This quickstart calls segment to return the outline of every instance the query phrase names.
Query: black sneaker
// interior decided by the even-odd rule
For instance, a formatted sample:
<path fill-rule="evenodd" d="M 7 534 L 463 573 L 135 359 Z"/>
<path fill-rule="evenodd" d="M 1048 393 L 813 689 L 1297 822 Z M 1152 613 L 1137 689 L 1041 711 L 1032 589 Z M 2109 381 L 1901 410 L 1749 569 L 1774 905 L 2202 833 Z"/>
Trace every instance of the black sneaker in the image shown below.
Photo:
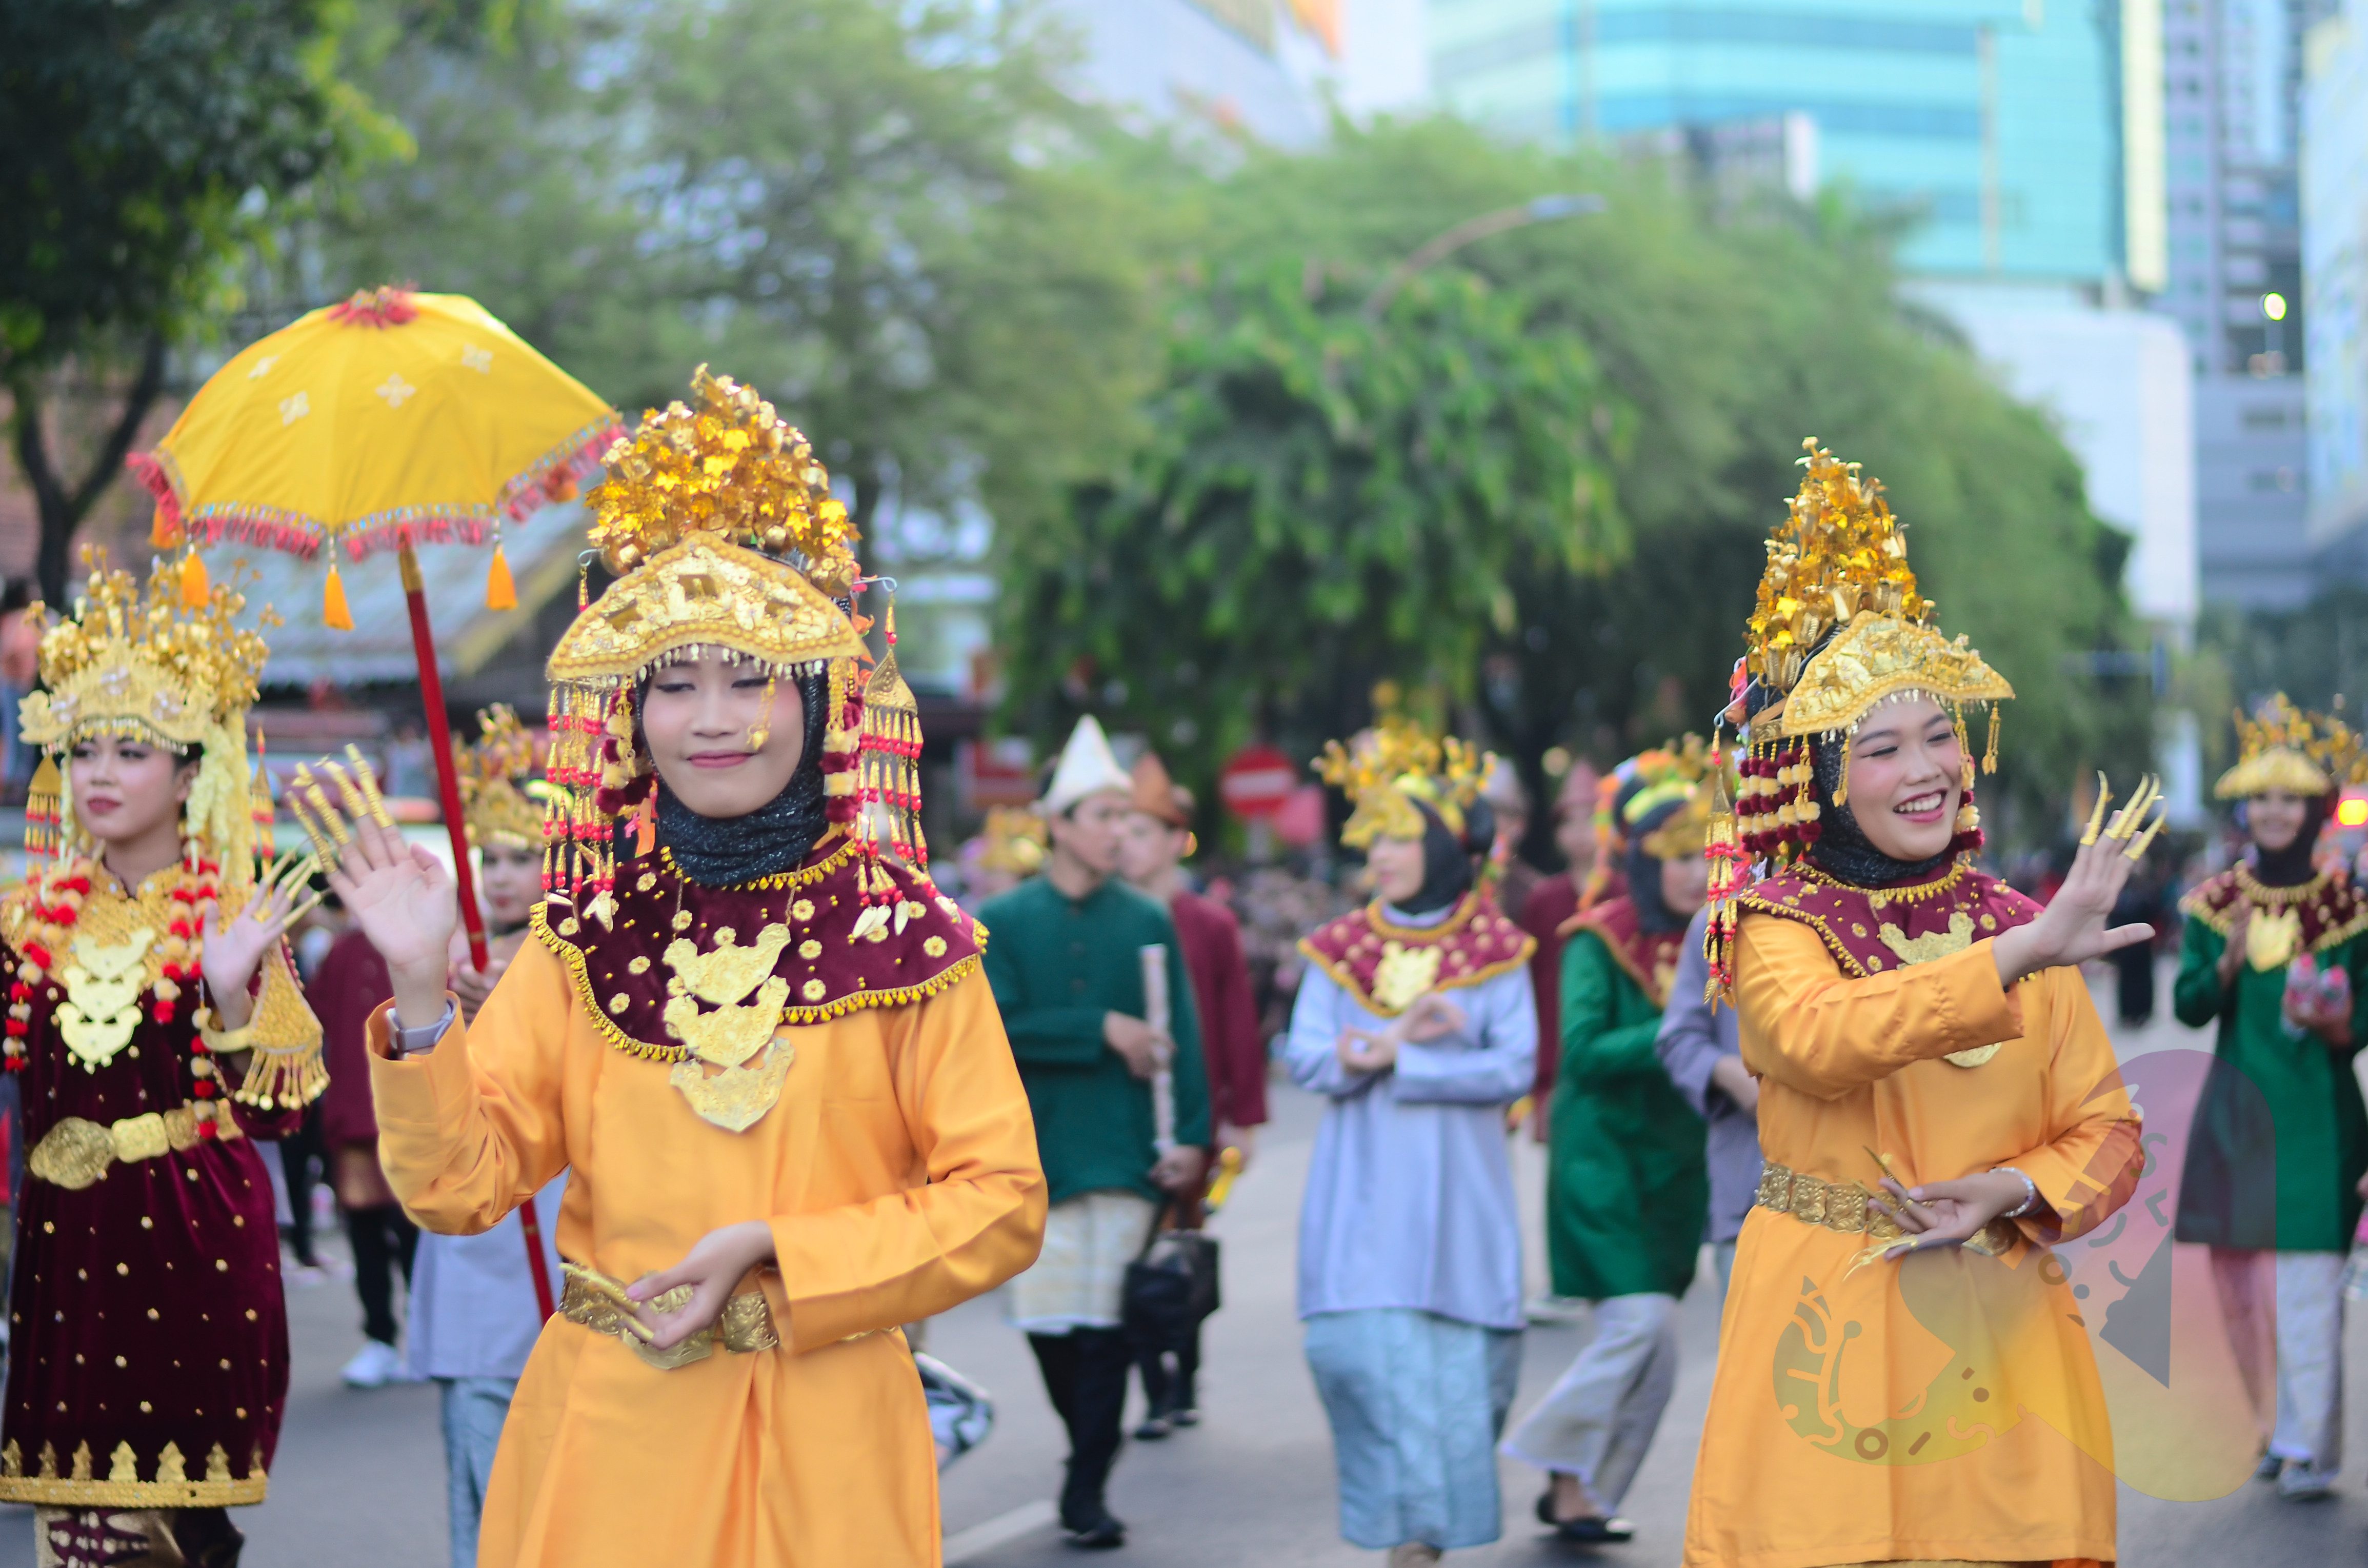
<path fill-rule="evenodd" d="M 1189 1427 L 1197 1426 L 1201 1418 L 1198 1409 L 1188 1405 L 1168 1413 L 1167 1419 L 1174 1427 Z"/>
<path fill-rule="evenodd" d="M 1148 1415 L 1132 1433 L 1137 1440 L 1161 1440 L 1169 1436 L 1173 1428 L 1170 1416 L 1161 1414 Z"/>
<path fill-rule="evenodd" d="M 1098 1518 L 1081 1528 L 1069 1528 L 1065 1538 L 1068 1545 L 1078 1550 L 1109 1550 L 1122 1547 L 1125 1542 L 1125 1526 L 1104 1510 Z"/>

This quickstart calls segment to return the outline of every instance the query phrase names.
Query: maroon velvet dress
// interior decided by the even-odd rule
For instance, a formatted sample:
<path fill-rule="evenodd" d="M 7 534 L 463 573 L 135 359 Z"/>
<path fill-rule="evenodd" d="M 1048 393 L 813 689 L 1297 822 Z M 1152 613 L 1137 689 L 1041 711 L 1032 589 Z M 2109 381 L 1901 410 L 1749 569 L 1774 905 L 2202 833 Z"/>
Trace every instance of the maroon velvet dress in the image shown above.
<path fill-rule="evenodd" d="M 19 1199 L 5 1416 L 0 1416 L 0 1500 L 69 1508 L 189 1508 L 262 1502 L 289 1381 L 289 1347 L 271 1187 L 253 1139 L 291 1131 L 302 1110 L 265 1113 L 199 1096 L 192 1050 L 198 984 L 188 983 L 160 1024 L 153 966 L 137 995 L 138 1021 L 121 1046 L 94 1063 L 76 1056 L 62 1026 L 85 1022 L 62 983 L 85 955 L 74 943 L 50 965 L 24 964 L 38 934 L 25 903 L 39 889 L 13 893 L 0 914 L 9 969 L 42 976 L 28 987 L 21 1074 L 28 1174 Z M 77 928 L 144 929 L 159 908 L 161 872 L 133 899 L 93 891 Z M 256 1028 L 287 1013 L 285 955 L 267 956 Z M 211 1137 L 196 1131 L 215 1104 L 223 1107 Z M 108 898 L 131 911 L 97 920 Z"/>

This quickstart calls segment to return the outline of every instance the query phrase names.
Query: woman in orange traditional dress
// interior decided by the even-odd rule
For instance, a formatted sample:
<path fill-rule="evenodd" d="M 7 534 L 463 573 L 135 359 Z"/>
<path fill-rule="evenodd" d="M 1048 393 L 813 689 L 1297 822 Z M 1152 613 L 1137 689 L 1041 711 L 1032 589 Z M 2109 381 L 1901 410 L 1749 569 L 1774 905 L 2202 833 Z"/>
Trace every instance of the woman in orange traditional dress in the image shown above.
<path fill-rule="evenodd" d="M 1816 1568 L 1878 1563 L 2090 1564 L 2115 1558 L 2112 1442 L 2095 1358 L 2053 1245 L 2095 1229 L 2129 1198 L 2143 1165 L 2138 1122 L 2078 964 L 2151 935 L 2144 926 L 2106 928 L 2144 803 L 2080 851 L 2063 890 L 2044 911 L 1971 864 L 1979 838 L 1963 709 L 2013 695 L 1975 651 L 1932 628 L 1880 487 L 1808 442 L 1807 476 L 1770 552 L 1731 717 L 1747 722 L 1738 827 L 1715 825 L 1712 971 L 1739 1008 L 1743 1061 L 1760 1083 L 1759 1133 L 1768 1164 L 1738 1246 L 1688 1527 L 1687 1564 L 1735 1568 Z M 1737 893 L 1735 869 L 1753 857 L 1784 867 Z"/>
<path fill-rule="evenodd" d="M 423 1228 L 446 1234 L 481 1233 L 566 1170 L 556 1229 L 566 1287 L 519 1380 L 487 1487 L 477 1559 L 486 1568 L 696 1563 L 709 1568 L 933 1565 L 940 1553 L 935 1452 L 921 1382 L 899 1327 L 995 1288 L 1036 1258 L 1046 1198 L 1029 1108 L 979 958 L 986 934 L 928 881 L 918 835 L 915 701 L 889 656 L 863 677 L 860 633 L 841 601 L 859 583 L 845 517 L 806 441 L 751 392 L 700 371 L 697 411 L 676 403 L 610 450 L 593 538 L 620 578 L 576 618 L 552 654 L 553 733 L 546 839 L 557 846 L 532 933 L 473 1019 L 461 1020 L 445 987 L 454 893 L 440 865 L 362 813 L 332 881 L 390 969 L 394 1002 L 370 1023 L 380 1149 L 390 1183 Z"/>

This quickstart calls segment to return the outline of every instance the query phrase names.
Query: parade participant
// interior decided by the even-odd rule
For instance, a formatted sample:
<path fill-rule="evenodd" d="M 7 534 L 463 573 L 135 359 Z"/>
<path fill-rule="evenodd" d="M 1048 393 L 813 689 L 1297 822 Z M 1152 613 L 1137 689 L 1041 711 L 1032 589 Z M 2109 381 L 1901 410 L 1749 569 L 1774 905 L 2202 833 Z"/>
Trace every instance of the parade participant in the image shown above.
<path fill-rule="evenodd" d="M 1963 710 L 1999 702 L 2012 690 L 1971 648 L 1934 629 L 1881 487 L 1808 442 L 1804 483 L 1770 546 L 1730 717 L 1748 722 L 1737 813 L 1713 819 L 1710 971 L 1739 1011 L 1743 1058 L 1760 1083 L 1759 1131 L 1769 1162 L 1739 1242 L 1688 1522 L 1688 1565 L 1824 1565 L 1916 1562 L 2097 1563 L 2115 1558 L 2112 1439 L 2096 1361 L 2069 1285 L 2048 1248 L 2092 1231 L 2129 1199 L 2144 1164 L 2138 1124 L 2078 964 L 2149 934 L 2105 927 L 2147 790 L 2079 853 L 2062 892 L 2044 911 L 1971 864 L 1979 839 Z M 1748 855 L 1780 868 L 1736 895 L 1735 872 Z"/>
<path fill-rule="evenodd" d="M 1255 1129 L 1266 1121 L 1266 1051 L 1259 1033 L 1238 923 L 1231 909 L 1186 887 L 1180 864 L 1196 844 L 1190 827 L 1193 806 L 1190 791 L 1174 782 L 1156 754 L 1145 752 L 1132 771 L 1133 808 L 1120 841 L 1120 870 L 1130 885 L 1168 907 L 1192 983 L 1213 1131 L 1212 1149 L 1236 1149 L 1243 1169 L 1254 1151 Z M 1197 1323 L 1168 1369 L 1166 1352 L 1139 1346 L 1136 1359 L 1146 1394 L 1146 1415 L 1133 1434 L 1140 1438 L 1164 1438 L 1172 1427 L 1198 1423 L 1199 1327 Z"/>
<path fill-rule="evenodd" d="M 1121 1415 L 1133 1355 L 1121 1319 L 1125 1266 L 1143 1252 L 1170 1195 L 1193 1191 L 1202 1173 L 1211 1121 L 1192 986 L 1178 929 L 1164 907 L 1118 879 L 1121 839 L 1133 806 L 1133 778 L 1118 766 L 1099 723 L 1089 715 L 1079 720 L 1039 805 L 1052 845 L 1043 873 L 985 904 L 980 918 L 997 934 L 986 967 L 1030 1104 L 1051 1201 L 1041 1259 L 1010 1286 L 1008 1315 L 1027 1336 L 1071 1444 L 1059 1516 L 1073 1545 L 1099 1549 L 1122 1545 L 1125 1527 L 1108 1509 L 1104 1489 L 1122 1440 Z M 1142 948 L 1164 946 L 1171 1032 L 1163 1039 L 1147 1020 Z M 1156 1147 L 1153 1080 L 1159 1054 L 1168 1054 L 1174 1086 L 1174 1144 Z"/>
<path fill-rule="evenodd" d="M 1705 945 L 1710 914 L 1706 906 L 1695 912 L 1679 949 L 1679 960 L 1656 1044 L 1656 1054 L 1673 1084 L 1706 1126 L 1705 1151 L 1709 1192 L 1708 1232 L 1717 1285 L 1723 1298 L 1730 1280 L 1738 1235 L 1754 1201 L 1763 1162 L 1758 1137 L 1759 1084 L 1741 1060 L 1738 1017 L 1733 1006 L 1718 1005 L 1711 996 Z"/>
<path fill-rule="evenodd" d="M 21 705 L 22 736 L 47 751 L 28 807 L 28 856 L 59 855 L 0 904 L 0 928 L 14 972 L 5 1066 L 23 1077 L 28 1178 L 18 1200 L 6 1408 L 0 1428 L 0 1501 L 34 1505 L 38 1558 L 64 1568 L 137 1563 L 229 1568 L 244 1543 L 223 1509 L 264 1501 L 288 1383 L 289 1347 L 270 1183 L 251 1138 L 290 1130 L 323 1086 L 319 1026 L 305 1006 L 280 937 L 302 862 L 255 875 L 256 817 L 269 821 L 268 794 L 253 794 L 245 721 L 268 653 L 261 635 L 235 626 L 245 600 L 230 585 L 205 585 L 201 565 L 159 566 L 145 589 L 97 557 L 76 619 L 47 626 L 40 642 L 40 690 Z"/>
<path fill-rule="evenodd" d="M 393 994 L 386 964 L 360 928 L 349 928 L 338 937 L 306 987 L 308 1001 L 323 1023 L 331 1085 L 320 1102 L 320 1130 L 330 1181 L 352 1255 L 354 1288 L 362 1311 L 363 1344 L 339 1372 L 349 1388 L 374 1389 L 404 1379 L 393 1292 L 398 1273 L 410 1291 L 418 1232 L 392 1190 L 381 1166 L 368 1069 L 367 1020 Z"/>
<path fill-rule="evenodd" d="M 1630 1540 L 1634 1528 L 1615 1513 L 1647 1450 L 1676 1381 L 1676 1305 L 1694 1276 L 1707 1204 L 1703 1124 L 1664 1072 L 1655 1050 L 1688 921 L 1702 903 L 1707 879 L 1702 850 L 1710 808 L 1707 748 L 1698 735 L 1641 757 L 1617 799 L 1628 894 L 1596 905 L 1567 922 L 1560 999 L 1562 1057 L 1548 1126 L 1547 1240 L 1554 1295 L 1593 1303 L 1594 1335 L 1554 1386 L 1504 1441 L 1504 1454 L 1546 1471 L 1551 1482 L 1536 1510 L 1565 1540 L 1590 1543 Z"/>
<path fill-rule="evenodd" d="M 1616 794 L 1617 779 L 1607 779 L 1582 759 L 1566 770 L 1554 805 L 1556 846 L 1565 858 L 1565 870 L 1541 881 L 1522 907 L 1502 906 L 1537 942 L 1531 966 L 1540 1027 L 1532 1125 L 1543 1142 L 1559 1054 L 1559 990 L 1564 926 L 1585 905 L 1613 895 L 1602 883 L 1602 868 L 1617 855 L 1608 845 L 1611 835 L 1609 789 Z"/>
<path fill-rule="evenodd" d="M 959 854 L 962 888 L 959 902 L 974 914 L 990 899 L 1015 887 L 1042 869 L 1048 840 L 1042 820 L 1031 810 L 996 806 L 988 811 L 982 833 L 963 844 Z"/>
<path fill-rule="evenodd" d="M 1474 882 L 1494 835 L 1490 811 L 1477 797 L 1488 759 L 1390 712 L 1350 752 L 1333 743 L 1319 767 L 1356 801 L 1341 841 L 1365 850 L 1375 890 L 1372 903 L 1319 928 L 1301 943 L 1307 959 L 1285 1051 L 1293 1081 L 1327 1099 L 1312 1159 L 1301 1223 L 1298 1298 L 1308 1361 L 1333 1430 L 1343 1537 L 1358 1546 L 1389 1551 L 1393 1568 L 1437 1562 L 1442 1551 L 1497 1540 L 1502 1523 L 1494 1447 L 1516 1389 L 1522 1326 L 1520 1226 L 1504 1134 L 1505 1108 L 1527 1091 L 1534 1074 L 1535 1014 L 1527 969 L 1532 945 Z"/>
<path fill-rule="evenodd" d="M 504 1421 L 541 1330 L 563 1267 L 552 1238 L 565 1183 L 563 1175 L 482 1234 L 420 1236 L 412 1281 L 408 1368 L 411 1375 L 438 1382 L 448 1471 L 448 1516 L 454 1568 L 475 1565 L 480 1522 Z M 529 795 L 539 748 L 510 709 L 498 705 L 479 714 L 480 739 L 455 757 L 468 840 L 477 856 L 476 883 L 488 938 L 489 967 L 481 974 L 456 953 L 449 980 L 463 1022 L 472 1021 L 526 939 L 533 908 L 541 896 L 542 809 Z"/>
<path fill-rule="evenodd" d="M 389 965 L 395 999 L 370 1026 L 381 1153 L 391 1185 L 427 1230 L 482 1233 L 566 1170 L 557 1228 L 566 1285 L 519 1381 L 486 1493 L 477 1560 L 485 1568 L 694 1562 L 712 1565 L 934 1563 L 939 1549 L 933 1443 L 916 1371 L 898 1328 L 995 1287 L 1034 1257 L 1043 1192 L 1026 1106 L 977 958 L 985 934 L 928 882 L 912 765 L 920 746 L 912 698 L 888 656 L 865 678 L 862 642 L 845 602 L 860 584 L 846 517 L 807 441 L 751 392 L 700 370 L 696 406 L 651 413 L 609 452 L 591 539 L 617 580 L 580 610 L 551 655 L 552 747 L 545 781 L 546 889 L 523 945 L 473 1022 L 460 1018 L 445 978 L 458 916 L 450 875 L 366 812 L 352 824 L 332 883 Z"/>
<path fill-rule="evenodd" d="M 2217 1023 L 2214 1069 L 2191 1132 L 2175 1233 L 2179 1241 L 2209 1244 L 2223 1310 L 2265 1445 L 2263 1470 L 2290 1499 L 2325 1497 L 2341 1467 L 2343 1270 L 2362 1203 L 2356 1187 L 2368 1168 L 2368 1114 L 2352 1064 L 2368 1028 L 2368 903 L 2342 869 L 2314 863 L 2340 786 L 2368 777 L 2368 748 L 2342 722 L 2298 710 L 2280 694 L 2253 721 L 2238 716 L 2241 759 L 2217 781 L 2216 796 L 2237 801 L 2250 849 L 2245 860 L 2194 888 L 2182 903 L 2186 928 L 2173 997 L 2178 1018 L 2192 1028 Z"/>
<path fill-rule="evenodd" d="M 1529 796 L 1513 767 L 1505 764 L 1493 770 L 1484 794 L 1496 823 L 1495 841 L 1491 850 L 1492 899 L 1500 910 L 1519 921 L 1531 898 L 1545 878 L 1521 856 L 1521 846 L 1528 834 L 1531 816 Z"/>

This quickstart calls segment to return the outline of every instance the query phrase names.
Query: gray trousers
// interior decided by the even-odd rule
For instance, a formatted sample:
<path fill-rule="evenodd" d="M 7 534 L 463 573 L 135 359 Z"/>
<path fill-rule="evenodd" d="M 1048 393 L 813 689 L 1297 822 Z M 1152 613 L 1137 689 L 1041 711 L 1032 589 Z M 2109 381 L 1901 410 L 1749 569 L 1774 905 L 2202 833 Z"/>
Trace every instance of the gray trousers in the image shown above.
<path fill-rule="evenodd" d="M 1639 1293 L 1600 1301 L 1594 1307 L 1595 1335 L 1551 1390 L 1500 1445 L 1503 1454 L 1548 1472 L 1577 1476 L 1604 1512 L 1615 1511 L 1635 1476 L 1674 1388 L 1679 1353 L 1675 1319 L 1677 1298 L 1661 1293 Z"/>

